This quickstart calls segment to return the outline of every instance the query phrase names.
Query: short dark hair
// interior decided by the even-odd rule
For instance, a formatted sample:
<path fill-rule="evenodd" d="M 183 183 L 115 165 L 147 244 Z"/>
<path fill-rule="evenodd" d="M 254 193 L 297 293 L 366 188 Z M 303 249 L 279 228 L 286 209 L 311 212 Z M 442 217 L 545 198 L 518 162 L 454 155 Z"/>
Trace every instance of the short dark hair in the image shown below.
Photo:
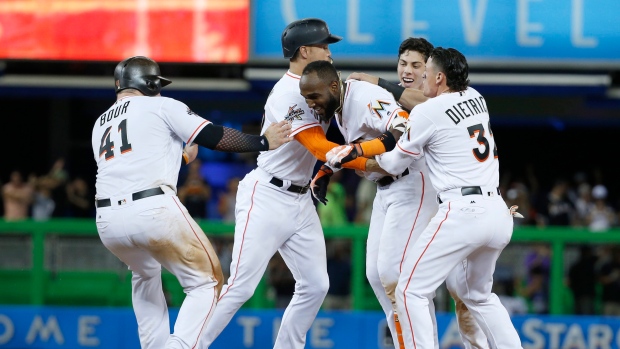
<path fill-rule="evenodd" d="M 424 58 L 425 63 L 434 48 L 434 47 L 430 42 L 423 38 L 417 38 L 409 37 L 403 41 L 400 45 L 398 52 L 398 59 L 405 51 L 412 51 L 419 52 Z"/>
<path fill-rule="evenodd" d="M 433 62 L 442 73 L 446 74 L 447 80 L 447 86 L 454 92 L 464 91 L 468 86 L 469 82 L 468 77 L 468 64 L 464 55 L 454 48 L 450 48 L 436 47 L 431 53 L 429 57 L 433 57 Z"/>
<path fill-rule="evenodd" d="M 329 83 L 329 82 L 339 80 L 338 72 L 337 71 L 333 64 L 327 61 L 319 60 L 320 61 L 315 61 L 308 64 L 304 69 L 302 75 L 308 75 L 316 71 L 318 77 L 321 81 Z"/>

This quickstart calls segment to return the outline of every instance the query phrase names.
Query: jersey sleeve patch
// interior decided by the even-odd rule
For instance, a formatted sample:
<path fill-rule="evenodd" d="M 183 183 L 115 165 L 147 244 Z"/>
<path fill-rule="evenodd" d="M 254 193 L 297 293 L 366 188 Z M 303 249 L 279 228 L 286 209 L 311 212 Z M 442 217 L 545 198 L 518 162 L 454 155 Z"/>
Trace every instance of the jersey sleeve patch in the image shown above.
<path fill-rule="evenodd" d="M 187 111 L 188 115 L 192 115 L 199 116 L 198 114 L 194 112 L 188 107 L 187 106 Z"/>
<path fill-rule="evenodd" d="M 304 109 L 296 104 L 289 106 L 289 107 L 284 119 L 289 122 L 293 122 L 295 120 L 302 120 L 302 115 L 306 114 L 305 113 Z"/>

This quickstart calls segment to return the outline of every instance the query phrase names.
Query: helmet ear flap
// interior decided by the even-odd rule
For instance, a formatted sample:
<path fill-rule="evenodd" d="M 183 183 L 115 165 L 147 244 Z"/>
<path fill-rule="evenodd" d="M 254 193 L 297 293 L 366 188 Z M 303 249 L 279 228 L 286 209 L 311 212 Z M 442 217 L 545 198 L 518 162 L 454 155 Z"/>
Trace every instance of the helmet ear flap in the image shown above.
<path fill-rule="evenodd" d="M 153 91 L 157 91 L 158 87 L 156 83 L 155 82 L 151 80 L 147 80 L 146 84 L 149 89 Z"/>

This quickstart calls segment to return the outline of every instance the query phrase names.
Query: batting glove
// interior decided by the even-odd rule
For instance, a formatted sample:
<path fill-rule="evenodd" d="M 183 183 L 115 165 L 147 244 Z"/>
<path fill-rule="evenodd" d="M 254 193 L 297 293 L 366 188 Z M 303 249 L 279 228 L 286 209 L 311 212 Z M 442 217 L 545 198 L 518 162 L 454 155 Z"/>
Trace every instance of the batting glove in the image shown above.
<path fill-rule="evenodd" d="M 360 145 L 356 143 L 356 144 L 335 147 L 326 154 L 329 166 L 335 169 L 340 169 L 344 163 L 347 163 L 363 155 L 363 151 Z"/>
<path fill-rule="evenodd" d="M 320 202 L 326 206 L 328 201 L 326 197 L 327 189 L 330 179 L 334 172 L 334 170 L 328 166 L 323 164 L 311 182 L 310 187 L 313 197 Z"/>

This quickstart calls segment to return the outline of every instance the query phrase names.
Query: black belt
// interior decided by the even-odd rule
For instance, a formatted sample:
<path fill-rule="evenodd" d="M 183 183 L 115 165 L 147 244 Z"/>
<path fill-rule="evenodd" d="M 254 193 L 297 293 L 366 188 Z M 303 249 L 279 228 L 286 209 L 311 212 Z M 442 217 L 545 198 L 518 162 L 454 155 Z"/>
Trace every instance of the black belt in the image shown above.
<path fill-rule="evenodd" d="M 153 188 L 133 193 L 132 196 L 132 200 L 134 201 L 142 199 L 153 196 L 160 195 L 164 194 L 164 191 L 159 187 Z M 107 207 L 111 206 L 111 199 L 101 199 L 96 201 L 96 207 L 100 208 L 103 207 Z M 119 206 L 121 203 L 119 200 Z"/>
<path fill-rule="evenodd" d="M 483 193 L 481 187 L 477 186 L 471 186 L 469 187 L 461 187 L 461 194 L 462 196 L 473 195 L 482 195 Z M 437 197 L 439 204 L 443 203 L 439 197 L 439 194 Z M 501 196 L 499 188 L 497 188 L 497 194 Z"/>
<path fill-rule="evenodd" d="M 385 176 L 375 182 L 380 186 L 384 186 L 392 184 L 396 179 L 399 179 L 409 174 L 409 169 L 407 168 L 404 172 L 395 179 L 393 176 Z"/>
<path fill-rule="evenodd" d="M 292 184 L 286 189 L 286 190 L 290 192 L 301 194 L 305 194 L 307 193 L 309 188 L 309 184 L 305 186 L 300 186 Z M 270 181 L 270 183 L 280 188 L 284 186 L 284 184 L 282 180 L 275 177 L 273 177 Z"/>

